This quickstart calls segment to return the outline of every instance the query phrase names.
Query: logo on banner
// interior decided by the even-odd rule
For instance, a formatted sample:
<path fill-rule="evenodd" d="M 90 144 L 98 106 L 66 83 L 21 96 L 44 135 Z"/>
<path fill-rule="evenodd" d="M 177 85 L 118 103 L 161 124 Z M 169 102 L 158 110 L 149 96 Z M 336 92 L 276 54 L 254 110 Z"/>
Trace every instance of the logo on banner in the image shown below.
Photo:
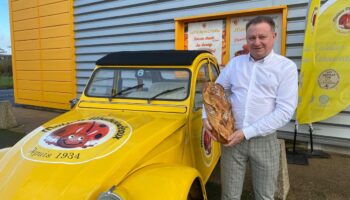
<path fill-rule="evenodd" d="M 339 81 L 339 75 L 335 70 L 331 69 L 327 69 L 320 73 L 319 77 L 318 78 L 318 84 L 320 88 L 325 89 L 330 89 L 334 88 L 338 85 Z"/>
<path fill-rule="evenodd" d="M 322 95 L 319 97 L 319 101 L 321 105 L 326 106 L 329 101 L 329 96 L 326 95 Z"/>
<path fill-rule="evenodd" d="M 338 31 L 342 33 L 346 33 L 350 32 L 350 7 L 347 7 L 336 14 L 336 15 L 333 19 L 333 21 Z"/>
<path fill-rule="evenodd" d="M 314 28 L 316 24 L 318 11 L 318 7 L 314 7 L 311 18 L 310 23 L 311 21 L 311 32 L 315 31 L 314 30 Z"/>
<path fill-rule="evenodd" d="M 114 152 L 125 144 L 130 137 L 132 132 L 130 125 L 122 120 L 113 118 L 99 117 L 93 117 L 89 119 L 79 120 L 58 124 L 37 130 L 34 130 L 30 135 L 24 144 L 21 149 L 23 157 L 29 160 L 40 162 L 54 163 L 75 164 L 86 162 L 106 156 Z"/>

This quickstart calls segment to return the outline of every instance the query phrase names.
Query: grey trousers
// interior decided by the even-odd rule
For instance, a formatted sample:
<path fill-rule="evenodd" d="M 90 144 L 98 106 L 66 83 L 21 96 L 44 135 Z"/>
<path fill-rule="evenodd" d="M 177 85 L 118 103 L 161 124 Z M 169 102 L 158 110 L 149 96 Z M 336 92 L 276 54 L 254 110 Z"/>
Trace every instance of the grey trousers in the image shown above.
<path fill-rule="evenodd" d="M 279 156 L 280 152 L 279 143 L 277 139 L 276 133 L 275 133 L 262 137 L 251 138 L 250 140 L 244 140 L 239 144 L 232 147 L 227 147 L 221 146 L 221 175 L 222 191 L 221 200 L 235 200 L 241 198 L 242 191 L 247 162 L 249 161 L 252 175 L 252 179 L 255 199 L 264 200 L 273 200 L 277 185 L 277 179 L 279 167 Z"/>

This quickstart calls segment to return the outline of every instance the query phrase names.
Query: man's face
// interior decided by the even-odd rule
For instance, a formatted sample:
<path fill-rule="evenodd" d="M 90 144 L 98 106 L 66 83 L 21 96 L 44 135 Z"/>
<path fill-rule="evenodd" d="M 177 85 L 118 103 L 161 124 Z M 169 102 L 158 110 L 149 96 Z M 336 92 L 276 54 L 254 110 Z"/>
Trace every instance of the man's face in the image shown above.
<path fill-rule="evenodd" d="M 256 61 L 265 57 L 270 53 L 273 48 L 275 39 L 276 37 L 276 33 L 272 31 L 270 25 L 264 22 L 257 24 L 253 24 L 248 27 L 246 36 L 250 54 Z"/>

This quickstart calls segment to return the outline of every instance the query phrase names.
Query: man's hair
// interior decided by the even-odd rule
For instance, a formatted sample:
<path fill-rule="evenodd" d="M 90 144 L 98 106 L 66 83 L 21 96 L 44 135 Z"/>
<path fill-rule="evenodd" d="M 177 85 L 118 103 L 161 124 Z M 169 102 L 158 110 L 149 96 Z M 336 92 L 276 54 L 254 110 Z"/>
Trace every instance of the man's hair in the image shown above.
<path fill-rule="evenodd" d="M 254 18 L 249 21 L 246 25 L 246 31 L 249 27 L 249 26 L 258 24 L 262 23 L 266 23 L 270 25 L 272 31 L 274 32 L 275 30 L 275 23 L 271 17 L 267 16 L 258 16 Z"/>

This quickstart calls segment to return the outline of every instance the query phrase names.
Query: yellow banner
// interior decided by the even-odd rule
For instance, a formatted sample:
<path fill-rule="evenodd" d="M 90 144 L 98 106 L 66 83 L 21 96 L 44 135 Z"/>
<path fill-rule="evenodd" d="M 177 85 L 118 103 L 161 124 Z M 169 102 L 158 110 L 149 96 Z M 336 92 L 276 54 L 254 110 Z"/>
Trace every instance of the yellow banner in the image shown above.
<path fill-rule="evenodd" d="M 320 0 L 316 1 L 312 0 L 309 6 L 309 11 L 304 43 L 303 56 L 301 69 L 299 87 L 299 101 L 296 118 L 300 124 L 310 123 L 323 120 L 335 115 L 350 105 L 350 10 L 350 0 L 330 0 L 319 9 Z"/>

